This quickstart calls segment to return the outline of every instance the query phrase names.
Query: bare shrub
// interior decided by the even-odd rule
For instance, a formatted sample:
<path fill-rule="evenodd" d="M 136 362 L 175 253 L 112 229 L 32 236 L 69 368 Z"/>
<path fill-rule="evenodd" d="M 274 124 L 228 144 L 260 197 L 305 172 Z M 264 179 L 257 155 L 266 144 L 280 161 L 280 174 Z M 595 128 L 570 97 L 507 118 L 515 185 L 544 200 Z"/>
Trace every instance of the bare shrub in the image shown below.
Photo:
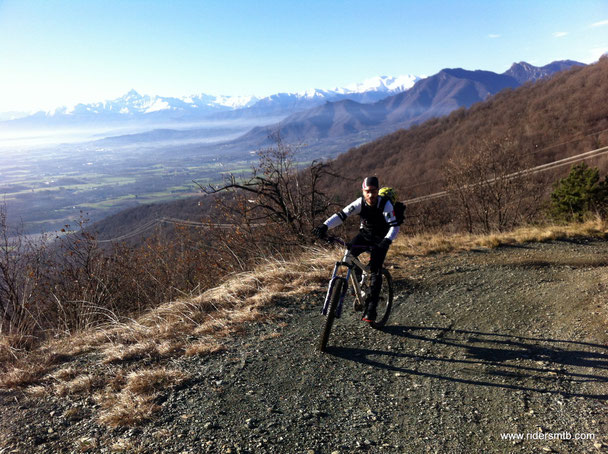
<path fill-rule="evenodd" d="M 41 321 L 44 315 L 44 306 L 39 304 L 37 297 L 39 289 L 41 275 L 46 268 L 44 263 L 45 245 L 44 239 L 38 242 L 31 240 L 18 229 L 11 229 L 7 222 L 6 206 L 0 204 L 0 335 L 9 336 L 11 347 L 20 348 L 27 348 L 31 346 L 34 340 L 32 335 L 41 328 Z"/>
<path fill-rule="evenodd" d="M 285 244 L 291 240 L 298 244 L 309 242 L 309 233 L 316 221 L 327 213 L 331 204 L 326 194 L 320 190 L 321 179 L 332 174 L 329 164 L 322 162 L 314 161 L 305 167 L 297 166 L 298 148 L 283 142 L 279 131 L 270 136 L 275 142 L 275 146 L 257 151 L 258 162 L 252 169 L 251 177 L 241 178 L 233 174 L 228 175 L 225 184 L 218 186 L 199 186 L 205 194 L 215 194 L 222 191 L 238 191 L 230 207 L 233 213 L 237 213 L 241 220 L 237 225 L 253 226 L 270 225 L 265 231 L 267 238 L 272 238 L 285 249 Z"/>
<path fill-rule="evenodd" d="M 454 215 L 469 232 L 480 231 L 487 233 L 507 230 L 532 218 L 540 210 L 540 200 L 544 192 L 545 183 L 538 175 L 526 173 L 526 169 L 530 168 L 532 162 L 519 142 L 507 137 L 499 139 L 481 140 L 450 160 L 445 170 L 446 187 L 455 205 Z"/>

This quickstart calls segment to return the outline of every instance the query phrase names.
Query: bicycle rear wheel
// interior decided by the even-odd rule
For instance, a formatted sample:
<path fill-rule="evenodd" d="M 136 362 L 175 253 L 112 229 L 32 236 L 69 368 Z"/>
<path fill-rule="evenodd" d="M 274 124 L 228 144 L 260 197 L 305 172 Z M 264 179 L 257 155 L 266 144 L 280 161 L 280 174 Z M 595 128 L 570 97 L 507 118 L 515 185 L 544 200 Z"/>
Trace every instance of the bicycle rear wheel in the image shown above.
<path fill-rule="evenodd" d="M 382 284 L 377 307 L 377 317 L 376 322 L 372 323 L 373 327 L 379 328 L 384 326 L 388 320 L 392 307 L 394 293 L 393 290 L 392 277 L 387 269 L 383 268 L 382 271 Z"/>
<path fill-rule="evenodd" d="M 326 348 L 328 340 L 335 316 L 337 308 L 345 281 L 343 278 L 336 278 L 330 296 L 330 304 L 328 309 L 324 326 L 318 345 L 318 351 L 324 352 Z"/>

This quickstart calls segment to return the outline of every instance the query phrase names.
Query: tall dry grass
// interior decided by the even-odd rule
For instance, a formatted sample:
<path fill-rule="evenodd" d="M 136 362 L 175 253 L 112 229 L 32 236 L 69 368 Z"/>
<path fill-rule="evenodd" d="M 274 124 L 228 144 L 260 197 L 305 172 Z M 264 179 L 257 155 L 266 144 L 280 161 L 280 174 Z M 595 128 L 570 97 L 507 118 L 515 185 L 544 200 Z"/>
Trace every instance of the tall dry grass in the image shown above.
<path fill-rule="evenodd" d="M 495 248 L 501 246 L 527 243 L 532 242 L 541 242 L 580 237 L 605 238 L 608 231 L 608 222 L 599 216 L 581 223 L 563 224 L 551 224 L 523 226 L 507 232 L 500 232 L 489 234 L 476 234 L 456 233 L 447 235 L 443 233 L 418 234 L 411 236 L 400 236 L 390 251 L 394 255 L 411 255 L 415 256 L 439 253 L 463 251 L 478 248 Z"/>

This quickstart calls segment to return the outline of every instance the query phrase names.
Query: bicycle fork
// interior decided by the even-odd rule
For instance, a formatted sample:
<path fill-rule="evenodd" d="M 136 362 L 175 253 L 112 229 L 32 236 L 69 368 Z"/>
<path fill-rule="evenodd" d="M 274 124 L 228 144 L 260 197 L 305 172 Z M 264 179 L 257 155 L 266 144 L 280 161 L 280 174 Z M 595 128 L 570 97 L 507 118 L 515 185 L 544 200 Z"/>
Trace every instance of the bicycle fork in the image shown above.
<path fill-rule="evenodd" d="M 340 300 L 336 309 L 335 316 L 336 318 L 340 318 L 342 312 L 343 304 L 344 299 L 348 288 L 349 279 L 351 274 L 351 267 L 348 263 L 344 262 L 336 262 L 329 284 L 328 289 L 325 300 L 322 310 L 322 313 L 325 317 L 329 308 L 332 291 L 337 282 L 343 278 L 338 276 L 338 272 L 340 267 L 345 266 L 347 267 L 347 271 L 346 275 L 340 296 Z"/>

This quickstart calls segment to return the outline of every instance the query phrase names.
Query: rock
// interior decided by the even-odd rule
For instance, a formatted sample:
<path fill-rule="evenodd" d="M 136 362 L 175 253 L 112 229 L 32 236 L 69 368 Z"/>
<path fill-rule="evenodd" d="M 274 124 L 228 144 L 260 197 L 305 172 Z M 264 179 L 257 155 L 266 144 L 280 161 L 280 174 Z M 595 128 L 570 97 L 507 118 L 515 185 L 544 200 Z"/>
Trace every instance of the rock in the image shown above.
<path fill-rule="evenodd" d="M 247 427 L 251 429 L 256 427 L 257 426 L 257 422 L 252 418 L 248 418 L 247 420 L 246 418 L 245 424 Z"/>

